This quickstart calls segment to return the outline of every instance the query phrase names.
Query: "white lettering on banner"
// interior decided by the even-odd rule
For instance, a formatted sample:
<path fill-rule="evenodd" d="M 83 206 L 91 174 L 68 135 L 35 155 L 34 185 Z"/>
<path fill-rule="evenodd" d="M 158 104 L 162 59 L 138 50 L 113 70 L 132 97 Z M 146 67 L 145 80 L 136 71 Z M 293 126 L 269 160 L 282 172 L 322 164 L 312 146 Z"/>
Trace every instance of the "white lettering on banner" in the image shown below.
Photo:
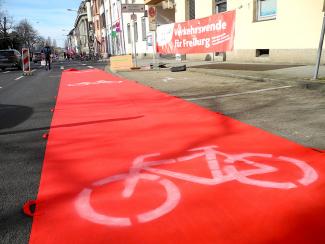
<path fill-rule="evenodd" d="M 216 150 L 218 146 L 206 146 L 188 150 L 189 154 L 181 157 L 161 160 L 155 160 L 151 158 L 160 157 L 160 153 L 141 155 L 135 158 L 129 172 L 124 174 L 113 175 L 97 181 L 83 189 L 76 198 L 75 205 L 76 210 L 79 216 L 91 222 L 108 226 L 126 227 L 138 223 L 146 223 L 159 218 L 169 213 L 180 203 L 181 197 L 180 189 L 170 180 L 173 178 L 199 184 L 212 186 L 232 181 L 237 181 L 241 183 L 261 187 L 287 190 L 296 188 L 301 185 L 306 186 L 311 184 L 318 179 L 318 173 L 310 165 L 303 161 L 296 159 L 282 156 L 276 157 L 271 154 L 257 153 L 250 153 L 230 154 Z M 95 210 L 91 203 L 92 192 L 98 187 L 109 185 L 121 181 L 125 187 L 117 194 L 124 199 L 130 199 L 135 196 L 135 192 L 140 192 L 137 189 L 138 182 L 143 180 L 147 184 L 153 182 L 160 185 L 159 190 L 165 190 L 166 199 L 157 207 L 134 216 L 126 216 L 120 217 L 108 210 L 105 214 Z M 202 157 L 207 164 L 212 177 L 205 177 L 172 171 L 153 166 L 168 165 L 192 160 Z M 300 172 L 301 177 L 295 180 L 280 182 L 254 178 L 254 176 L 277 172 L 279 169 L 273 166 L 268 165 L 267 162 L 273 161 L 288 164 L 297 168 Z M 240 169 L 237 163 L 249 165 L 249 169 Z M 107 202 L 111 198 L 115 199 L 115 196 L 107 196 Z M 162 177 L 167 175 L 168 179 Z M 260 161 L 264 159 L 265 163 Z M 150 173 L 142 173 L 145 171 Z"/>
<path fill-rule="evenodd" d="M 204 46 L 205 48 L 209 48 L 211 45 L 210 38 L 198 39 L 195 37 L 191 40 L 183 39 L 182 43 L 181 41 L 180 43 L 179 40 L 175 40 L 175 46 L 178 47 L 184 47 L 188 48 L 189 47 Z"/>
<path fill-rule="evenodd" d="M 174 26 L 175 24 L 171 23 L 173 24 L 168 24 L 160 26 L 157 30 L 157 42 L 161 45 L 165 45 L 172 41 L 173 35 Z"/>
<path fill-rule="evenodd" d="M 100 81 L 88 82 L 84 82 L 76 83 L 68 84 L 67 86 L 71 87 L 82 86 L 96 85 L 103 84 L 119 84 L 123 82 L 124 81 L 114 81 L 98 80 Z"/>
<path fill-rule="evenodd" d="M 227 28 L 227 23 L 223 21 L 220 20 L 216 23 L 210 24 L 202 26 L 199 26 L 195 27 L 191 26 L 188 28 L 181 28 L 183 27 L 179 24 L 178 23 L 177 27 L 174 32 L 175 36 L 181 37 L 185 35 L 192 35 L 201 34 L 207 32 L 217 31 L 224 30 Z"/>

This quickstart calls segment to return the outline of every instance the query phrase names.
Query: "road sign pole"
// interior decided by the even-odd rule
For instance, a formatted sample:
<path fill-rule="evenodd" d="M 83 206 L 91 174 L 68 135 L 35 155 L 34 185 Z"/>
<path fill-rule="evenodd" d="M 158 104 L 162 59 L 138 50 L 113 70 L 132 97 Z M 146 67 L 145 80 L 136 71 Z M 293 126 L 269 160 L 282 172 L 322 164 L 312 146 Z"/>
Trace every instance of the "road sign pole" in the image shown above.
<path fill-rule="evenodd" d="M 133 41 L 134 45 L 135 59 L 135 67 L 138 67 L 137 60 L 137 52 L 136 43 L 135 36 L 136 38 L 135 33 L 135 19 L 134 15 L 135 17 L 134 11 L 132 15 L 133 27 Z"/>
<path fill-rule="evenodd" d="M 324 12 L 323 21 L 321 33 L 319 45 L 317 57 L 316 68 L 315 66 L 315 71 L 313 79 L 315 80 L 318 79 L 319 70 L 321 58 L 323 45 L 324 40 L 325 26 L 325 14 Z"/>
<path fill-rule="evenodd" d="M 149 24 L 149 31 L 152 31 L 153 33 L 153 45 L 152 43 L 153 51 L 153 61 L 154 65 L 156 64 L 157 60 L 157 31 L 156 33 L 157 27 L 157 23 L 156 19 L 157 11 L 155 6 L 149 6 L 148 10 Z"/>

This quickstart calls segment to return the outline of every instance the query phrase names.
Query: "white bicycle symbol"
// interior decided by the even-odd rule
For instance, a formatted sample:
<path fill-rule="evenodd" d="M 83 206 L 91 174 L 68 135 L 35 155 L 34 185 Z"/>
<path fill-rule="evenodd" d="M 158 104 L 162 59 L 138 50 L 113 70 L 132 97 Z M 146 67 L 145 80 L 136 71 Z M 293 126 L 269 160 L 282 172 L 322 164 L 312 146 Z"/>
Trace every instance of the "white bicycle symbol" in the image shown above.
<path fill-rule="evenodd" d="M 130 198 L 134 193 L 137 185 L 140 180 L 153 181 L 161 185 L 166 191 L 167 198 L 161 205 L 156 208 L 135 216 L 138 223 L 146 223 L 163 216 L 172 211 L 178 204 L 181 198 L 181 194 L 179 188 L 170 180 L 162 178 L 160 175 L 166 176 L 194 183 L 205 185 L 216 185 L 234 180 L 247 184 L 262 187 L 282 189 L 290 189 L 298 187 L 300 184 L 306 186 L 314 182 L 318 179 L 318 173 L 309 165 L 303 161 L 292 158 L 280 156 L 276 157 L 270 154 L 253 153 L 229 154 L 216 150 L 217 146 L 207 146 L 189 150 L 192 154 L 185 156 L 172 159 L 153 161 L 147 160 L 150 158 L 160 156 L 160 154 L 150 154 L 137 157 L 133 162 L 133 164 L 128 173 L 115 175 L 96 181 L 89 187 L 82 190 L 75 201 L 75 206 L 78 213 L 82 218 L 95 223 L 110 226 L 116 226 L 123 227 L 132 225 L 131 218 L 127 217 L 117 217 L 99 213 L 91 206 L 90 201 L 92 193 L 95 188 L 119 181 L 124 181 L 125 187 L 122 193 L 123 198 Z M 278 171 L 278 169 L 272 166 L 250 160 L 252 157 L 256 158 L 273 159 L 294 165 L 302 171 L 303 176 L 295 182 L 278 182 L 253 179 L 248 176 L 259 175 Z M 211 172 L 212 178 L 207 178 L 184 173 L 180 173 L 153 167 L 154 166 L 173 164 L 194 159 L 204 156 Z M 254 167 L 254 169 L 240 170 L 235 167 L 236 162 L 241 162 Z M 224 161 L 225 165 L 221 169 L 217 156 L 225 158 Z M 151 173 L 143 173 L 144 170 Z"/>

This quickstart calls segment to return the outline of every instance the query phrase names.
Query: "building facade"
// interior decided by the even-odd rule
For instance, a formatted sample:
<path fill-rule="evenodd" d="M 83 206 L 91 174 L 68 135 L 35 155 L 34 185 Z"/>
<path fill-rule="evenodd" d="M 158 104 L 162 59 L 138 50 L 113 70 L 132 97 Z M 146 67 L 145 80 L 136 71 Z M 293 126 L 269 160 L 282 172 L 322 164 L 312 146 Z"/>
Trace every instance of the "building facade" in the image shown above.
<path fill-rule="evenodd" d="M 187 54 L 186 59 L 230 61 L 235 62 L 264 62 L 311 63 L 315 62 L 319 42 L 323 16 L 324 0 L 280 0 L 147 0 L 83 0 L 80 6 L 77 19 L 69 43 L 76 52 L 97 54 L 105 58 L 112 55 L 135 54 L 135 49 L 138 57 L 150 57 L 155 53 L 154 42 L 155 32 L 149 31 L 148 10 L 149 5 L 154 5 L 157 10 L 157 25 L 179 22 L 207 17 L 225 11 L 236 10 L 236 27 L 234 45 L 234 50 L 226 53 Z M 122 13 L 121 4 L 146 4 L 146 13 L 136 13 L 132 20 L 132 13 Z M 83 6 L 89 4 L 88 10 Z M 325 55 L 323 55 L 323 61 L 325 61 Z"/>
<path fill-rule="evenodd" d="M 89 8 L 86 4 L 91 2 L 87 1 L 82 1 L 79 6 L 77 12 L 77 16 L 74 24 L 74 28 L 69 32 L 67 42 L 67 50 L 72 56 L 77 55 L 90 55 L 93 51 L 93 40 L 94 40 L 92 32 L 92 19 L 89 15 Z"/>
<path fill-rule="evenodd" d="M 197 54 L 187 55 L 187 59 L 205 59 L 209 56 L 221 60 L 247 62 L 278 62 L 301 63 L 314 63 L 316 59 L 316 55 L 319 42 L 323 16 L 324 0 L 302 0 L 298 1 L 294 0 L 173 0 L 144 0 L 147 5 L 154 5 L 163 2 L 171 2 L 175 4 L 175 22 L 181 22 L 192 19 L 197 19 L 209 16 L 216 13 L 232 10 L 236 10 L 236 31 L 234 43 L 234 50 L 225 54 L 221 53 L 207 54 Z M 324 62 L 325 58 L 323 54 Z"/>

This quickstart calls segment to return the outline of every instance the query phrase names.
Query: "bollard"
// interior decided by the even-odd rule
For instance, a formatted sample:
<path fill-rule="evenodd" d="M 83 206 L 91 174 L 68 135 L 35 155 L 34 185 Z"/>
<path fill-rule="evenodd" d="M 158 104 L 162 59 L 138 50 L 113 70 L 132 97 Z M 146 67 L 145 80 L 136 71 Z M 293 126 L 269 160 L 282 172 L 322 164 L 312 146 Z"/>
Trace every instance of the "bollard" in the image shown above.
<path fill-rule="evenodd" d="M 22 51 L 22 58 L 23 70 L 23 74 L 24 76 L 28 75 L 32 75 L 30 64 L 30 56 L 29 49 L 27 48 L 23 48 Z"/>

